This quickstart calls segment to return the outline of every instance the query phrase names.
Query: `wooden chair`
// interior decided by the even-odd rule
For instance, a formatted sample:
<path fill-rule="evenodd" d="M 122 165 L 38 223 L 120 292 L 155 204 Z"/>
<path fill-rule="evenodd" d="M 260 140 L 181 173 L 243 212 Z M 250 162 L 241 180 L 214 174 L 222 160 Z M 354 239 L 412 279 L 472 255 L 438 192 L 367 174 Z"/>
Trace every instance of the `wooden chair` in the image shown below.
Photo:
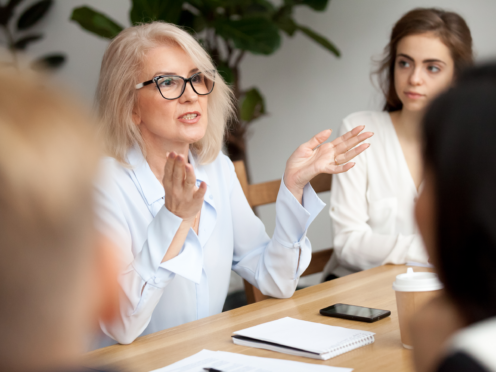
<path fill-rule="evenodd" d="M 274 203 L 276 202 L 277 197 L 281 182 L 281 180 L 277 180 L 256 184 L 248 184 L 246 169 L 243 160 L 233 162 L 236 173 L 246 197 L 249 203 L 252 208 L 263 205 Z M 305 276 L 317 273 L 322 272 L 326 264 L 332 255 L 333 249 L 331 248 L 312 253 L 312 261 L 309 266 L 301 276 Z M 310 182 L 316 193 L 327 191 L 331 189 L 332 176 L 327 174 L 321 174 L 312 179 Z M 262 294 L 259 289 L 253 286 L 244 279 L 244 286 L 248 304 L 260 301 L 269 297 Z"/>

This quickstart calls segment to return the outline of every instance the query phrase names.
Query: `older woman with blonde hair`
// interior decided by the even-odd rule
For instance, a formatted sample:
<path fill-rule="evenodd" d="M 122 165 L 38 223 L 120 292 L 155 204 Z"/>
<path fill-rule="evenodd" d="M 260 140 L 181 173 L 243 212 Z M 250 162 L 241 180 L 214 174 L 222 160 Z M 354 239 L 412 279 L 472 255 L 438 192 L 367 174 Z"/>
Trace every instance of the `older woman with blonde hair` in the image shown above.
<path fill-rule="evenodd" d="M 123 291 L 118 321 L 101 322 L 102 330 L 119 343 L 130 343 L 138 336 L 158 331 L 221 312 L 227 294 L 231 269 L 271 297 L 288 298 L 294 293 L 299 277 L 310 263 L 311 246 L 306 234 L 307 228 L 324 206 L 308 182 L 319 173 L 336 173 L 348 171 L 355 164 L 347 162 L 366 149 L 368 144 L 356 145 L 373 135 L 359 127 L 329 143 L 322 144 L 331 135 L 331 130 L 325 130 L 297 149 L 288 160 L 276 205 L 276 226 L 272 240 L 268 237 L 261 221 L 255 216 L 244 195 L 231 162 L 221 151 L 226 125 L 233 112 L 233 93 L 216 71 L 209 56 L 189 34 L 174 25 L 156 22 L 129 28 L 121 32 L 110 44 L 103 59 L 98 90 L 99 113 L 103 121 L 108 154 L 102 165 L 105 180 L 97 185 L 100 229 L 116 242 L 120 249 L 123 268 L 119 279 Z"/>

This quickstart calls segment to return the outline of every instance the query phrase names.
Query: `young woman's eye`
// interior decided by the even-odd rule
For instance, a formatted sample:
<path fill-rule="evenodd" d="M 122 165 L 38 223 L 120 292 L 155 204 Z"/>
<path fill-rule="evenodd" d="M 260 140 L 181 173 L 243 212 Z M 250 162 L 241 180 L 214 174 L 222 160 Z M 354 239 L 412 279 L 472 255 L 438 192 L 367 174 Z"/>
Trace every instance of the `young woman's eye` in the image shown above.
<path fill-rule="evenodd" d="M 409 62 L 404 60 L 402 60 L 398 61 L 398 63 L 399 67 L 403 68 L 407 68 L 410 67 L 410 63 Z"/>
<path fill-rule="evenodd" d="M 429 66 L 428 67 L 428 71 L 434 73 L 436 73 L 440 71 L 440 68 L 436 66 L 432 65 L 431 65 Z"/>

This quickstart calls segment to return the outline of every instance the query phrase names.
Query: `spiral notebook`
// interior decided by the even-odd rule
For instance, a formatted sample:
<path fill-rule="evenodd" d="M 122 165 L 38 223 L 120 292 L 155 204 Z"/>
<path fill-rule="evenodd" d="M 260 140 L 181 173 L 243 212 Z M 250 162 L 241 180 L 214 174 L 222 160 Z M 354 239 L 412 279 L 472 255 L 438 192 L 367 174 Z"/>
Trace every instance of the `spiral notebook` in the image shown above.
<path fill-rule="evenodd" d="M 374 343 L 374 333 L 366 331 L 333 326 L 285 317 L 274 321 L 262 324 L 236 332 L 232 335 L 232 339 L 235 344 L 271 350 L 288 354 L 323 360 L 327 360 L 336 356 L 369 344 Z"/>

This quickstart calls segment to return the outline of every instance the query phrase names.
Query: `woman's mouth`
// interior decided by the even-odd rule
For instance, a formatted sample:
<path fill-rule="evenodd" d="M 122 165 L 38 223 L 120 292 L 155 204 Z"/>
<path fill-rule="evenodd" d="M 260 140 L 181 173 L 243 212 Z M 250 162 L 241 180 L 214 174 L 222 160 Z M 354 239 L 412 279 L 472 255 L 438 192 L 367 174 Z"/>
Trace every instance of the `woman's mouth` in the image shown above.
<path fill-rule="evenodd" d="M 189 124 L 193 124 L 199 121 L 201 114 L 198 112 L 189 112 L 180 116 L 178 119 L 181 122 Z"/>
<path fill-rule="evenodd" d="M 418 99 L 424 97 L 425 95 L 413 92 L 406 92 L 404 93 L 408 98 L 413 99 Z"/>

